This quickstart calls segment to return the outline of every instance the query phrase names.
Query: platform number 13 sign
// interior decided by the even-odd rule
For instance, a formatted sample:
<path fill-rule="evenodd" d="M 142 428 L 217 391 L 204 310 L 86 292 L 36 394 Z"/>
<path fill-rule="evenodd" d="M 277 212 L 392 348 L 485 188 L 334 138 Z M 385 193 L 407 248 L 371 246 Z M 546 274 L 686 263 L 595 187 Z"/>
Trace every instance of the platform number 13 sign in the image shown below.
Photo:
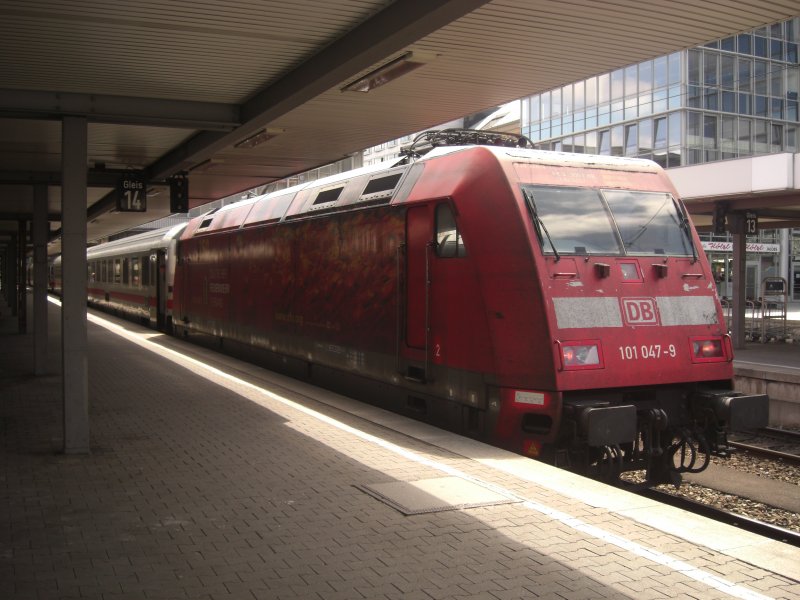
<path fill-rule="evenodd" d="M 117 210 L 121 212 L 145 212 L 147 208 L 146 202 L 147 184 L 143 173 L 134 172 L 124 174 L 118 184 L 117 195 Z"/>
<path fill-rule="evenodd" d="M 745 235 L 754 235 L 758 234 L 758 217 L 757 213 L 751 212 L 745 212 Z"/>

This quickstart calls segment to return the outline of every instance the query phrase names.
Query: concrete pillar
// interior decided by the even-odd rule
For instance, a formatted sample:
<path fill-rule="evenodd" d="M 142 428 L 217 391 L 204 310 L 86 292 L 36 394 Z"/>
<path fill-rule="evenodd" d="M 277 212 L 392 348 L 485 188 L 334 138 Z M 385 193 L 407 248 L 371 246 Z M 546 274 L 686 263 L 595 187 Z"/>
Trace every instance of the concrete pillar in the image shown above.
<path fill-rule="evenodd" d="M 86 265 L 86 252 L 87 234 L 86 221 L 87 175 L 87 120 L 82 117 L 63 117 L 62 126 L 62 348 L 64 419 L 64 452 L 68 454 L 90 453 L 88 402 L 87 314 L 86 291 L 87 278 Z"/>
<path fill-rule="evenodd" d="M 732 295 L 733 305 L 732 309 L 733 315 L 732 331 L 731 332 L 734 349 L 744 349 L 746 342 L 745 338 L 746 300 L 746 236 L 742 228 L 733 227 L 734 231 L 742 231 L 732 234 L 733 248 L 733 286 Z M 729 221 L 732 215 L 728 215 Z"/>
<path fill-rule="evenodd" d="M 27 221 L 19 219 L 17 240 L 18 244 L 17 257 L 17 298 L 18 331 L 21 335 L 27 333 L 27 274 L 26 263 L 27 237 Z"/>
<path fill-rule="evenodd" d="M 33 318 L 34 340 L 34 375 L 44 375 L 47 370 L 47 353 L 48 331 L 47 291 L 48 275 L 47 248 L 48 225 L 47 186 L 42 184 L 37 184 L 34 189 L 33 224 L 32 228 L 33 248 Z"/>

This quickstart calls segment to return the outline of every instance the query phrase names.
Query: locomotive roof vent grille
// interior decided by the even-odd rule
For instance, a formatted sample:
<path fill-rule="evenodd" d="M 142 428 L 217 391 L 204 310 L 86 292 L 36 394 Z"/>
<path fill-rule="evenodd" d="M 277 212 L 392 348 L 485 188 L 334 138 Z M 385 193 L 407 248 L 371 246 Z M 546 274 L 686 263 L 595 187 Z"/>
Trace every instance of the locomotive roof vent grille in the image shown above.
<path fill-rule="evenodd" d="M 336 201 L 339 197 L 341 193 L 345 186 L 341 186 L 336 188 L 320 191 L 317 196 L 313 203 L 314 206 L 330 203 Z"/>
<path fill-rule="evenodd" d="M 533 148 L 533 142 L 524 135 L 479 130 L 450 128 L 439 130 L 429 130 L 416 136 L 410 145 L 402 147 L 400 153 L 407 161 L 421 157 L 435 147 L 450 146 L 485 145 L 512 148 Z"/>
<path fill-rule="evenodd" d="M 370 201 L 390 197 L 395 189 L 403 174 L 403 171 L 375 178 L 368 182 L 360 197 L 360 201 Z"/>
<path fill-rule="evenodd" d="M 209 227 L 213 221 L 214 215 L 219 209 L 215 208 L 205 215 L 203 219 L 197 229 L 198 231 L 205 229 Z"/>

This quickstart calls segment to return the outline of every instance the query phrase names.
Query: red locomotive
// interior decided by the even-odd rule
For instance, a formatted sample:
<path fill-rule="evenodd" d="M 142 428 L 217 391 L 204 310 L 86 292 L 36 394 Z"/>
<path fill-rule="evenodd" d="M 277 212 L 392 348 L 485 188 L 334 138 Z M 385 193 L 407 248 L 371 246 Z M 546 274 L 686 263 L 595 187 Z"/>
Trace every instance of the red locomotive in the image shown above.
<path fill-rule="evenodd" d="M 138 313 L 183 335 L 211 336 L 229 351 L 251 354 L 268 366 L 491 443 L 581 471 L 614 477 L 623 471 L 646 469 L 649 481 L 675 481 L 677 472 L 702 470 L 729 429 L 767 424 L 768 397 L 740 395 L 732 387 L 732 350 L 709 266 L 684 208 L 664 171 L 651 161 L 536 151 L 526 148 L 525 137 L 450 130 L 425 134 L 399 163 L 364 168 L 226 206 L 191 221 L 183 230 L 152 239 L 132 238 L 89 250 L 91 298 Z M 413 149 L 424 142 L 433 148 L 423 155 Z M 140 263 L 138 281 L 133 276 L 132 260 Z"/>

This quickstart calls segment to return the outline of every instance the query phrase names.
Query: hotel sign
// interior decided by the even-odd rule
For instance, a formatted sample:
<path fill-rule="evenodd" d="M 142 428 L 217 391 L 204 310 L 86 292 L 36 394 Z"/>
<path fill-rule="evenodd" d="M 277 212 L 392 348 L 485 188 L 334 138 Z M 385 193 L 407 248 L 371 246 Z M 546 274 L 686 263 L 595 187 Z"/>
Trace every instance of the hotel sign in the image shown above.
<path fill-rule="evenodd" d="M 764 243 L 746 243 L 746 252 L 751 253 L 780 253 L 780 244 Z M 703 241 L 702 244 L 703 249 L 707 252 L 733 252 L 733 242 L 711 242 Z"/>

